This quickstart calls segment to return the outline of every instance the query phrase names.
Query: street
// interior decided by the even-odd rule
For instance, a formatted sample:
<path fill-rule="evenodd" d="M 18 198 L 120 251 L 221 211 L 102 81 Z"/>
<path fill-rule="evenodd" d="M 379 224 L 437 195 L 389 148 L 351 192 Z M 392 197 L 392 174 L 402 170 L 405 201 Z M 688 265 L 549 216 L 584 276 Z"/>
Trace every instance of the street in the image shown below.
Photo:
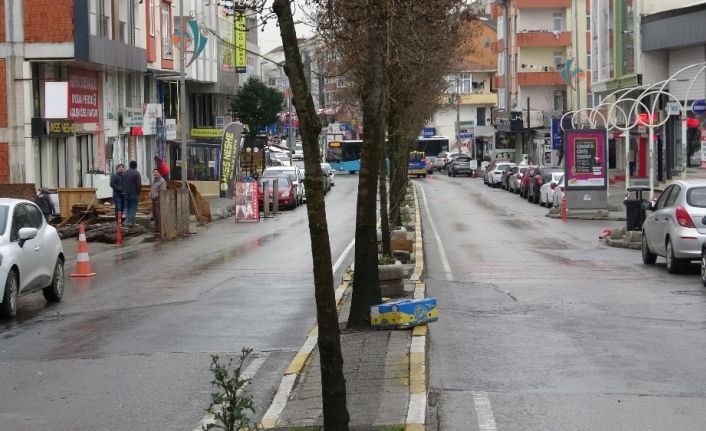
<path fill-rule="evenodd" d="M 702 430 L 706 422 L 705 299 L 695 264 L 686 274 L 669 275 L 661 258 L 654 267 L 643 265 L 639 251 L 606 247 L 597 237 L 604 228 L 621 226 L 621 222 L 569 220 L 567 224 L 545 217 L 547 210 L 505 191 L 486 187 L 481 179 L 451 178 L 442 173 L 415 182 L 421 191 L 425 251 L 427 258 L 427 295 L 438 298 L 441 320 L 430 325 L 431 341 L 428 429 L 449 430 L 638 430 L 655 429 Z"/>
<path fill-rule="evenodd" d="M 41 294 L 21 298 L 18 318 L 0 322 L 0 429 L 22 431 L 45 429 L 54 431 L 97 430 L 194 430 L 209 404 L 211 390 L 210 353 L 238 354 L 243 346 L 255 349 L 247 365 L 256 364 L 251 388 L 259 420 L 279 384 L 285 368 L 316 323 L 311 256 L 306 206 L 254 224 L 235 224 L 232 218 L 211 224 L 202 234 L 173 242 L 149 243 L 92 257 L 92 268 L 98 276 L 88 279 L 69 279 L 74 265 L 67 266 L 66 292 L 61 303 L 47 306 Z M 351 262 L 354 254 L 346 253 L 355 233 L 355 197 L 358 176 L 345 174 L 336 176 L 336 184 L 326 198 L 333 263 L 337 261 L 336 281 Z"/>

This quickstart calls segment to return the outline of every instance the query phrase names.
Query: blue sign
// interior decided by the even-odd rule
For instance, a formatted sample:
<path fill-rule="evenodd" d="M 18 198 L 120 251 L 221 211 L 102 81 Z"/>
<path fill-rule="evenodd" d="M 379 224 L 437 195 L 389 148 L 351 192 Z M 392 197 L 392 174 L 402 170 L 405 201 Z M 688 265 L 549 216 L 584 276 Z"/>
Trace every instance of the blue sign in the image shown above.
<path fill-rule="evenodd" d="M 434 128 L 423 128 L 422 135 L 425 138 L 430 138 L 436 135 L 436 129 Z"/>
<path fill-rule="evenodd" d="M 560 126 L 560 118 L 552 118 L 551 125 L 552 150 L 558 150 L 562 149 L 563 145 L 563 141 L 562 134 Z"/>
<path fill-rule="evenodd" d="M 345 132 L 350 130 L 350 126 L 349 123 L 340 123 L 339 125 L 339 129 L 341 132 Z"/>
<path fill-rule="evenodd" d="M 697 115 L 703 115 L 706 111 L 706 101 L 703 99 L 697 99 L 699 100 L 695 100 L 692 104 L 692 111 Z"/>
<path fill-rule="evenodd" d="M 459 138 L 464 139 L 472 139 L 474 138 L 474 134 L 472 133 L 459 133 Z"/>

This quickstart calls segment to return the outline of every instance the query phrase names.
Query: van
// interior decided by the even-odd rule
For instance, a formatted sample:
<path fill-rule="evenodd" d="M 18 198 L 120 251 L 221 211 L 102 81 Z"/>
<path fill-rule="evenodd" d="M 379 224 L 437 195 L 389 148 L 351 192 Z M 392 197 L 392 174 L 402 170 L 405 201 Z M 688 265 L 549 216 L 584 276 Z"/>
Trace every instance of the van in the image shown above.
<path fill-rule="evenodd" d="M 295 160 L 303 160 L 304 156 L 303 155 L 303 149 L 302 144 L 298 142 L 298 144 L 297 142 L 292 150 L 292 159 Z"/>

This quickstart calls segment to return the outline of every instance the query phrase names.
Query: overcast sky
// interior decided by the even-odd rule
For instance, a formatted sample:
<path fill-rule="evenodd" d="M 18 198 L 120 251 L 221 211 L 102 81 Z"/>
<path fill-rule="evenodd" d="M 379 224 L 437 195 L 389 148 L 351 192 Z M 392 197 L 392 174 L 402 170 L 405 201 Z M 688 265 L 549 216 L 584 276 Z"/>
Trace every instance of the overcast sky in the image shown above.
<path fill-rule="evenodd" d="M 277 47 L 282 46 L 279 30 L 276 24 L 276 18 L 274 17 L 267 21 L 264 32 L 260 31 L 258 35 L 258 42 L 261 54 L 265 54 Z M 295 0 L 292 5 L 295 21 L 307 21 L 306 14 L 302 9 L 301 5 L 303 2 Z M 309 37 L 313 35 L 313 29 L 305 24 L 301 23 L 296 25 L 297 37 Z M 271 3 L 270 1 L 268 8 Z"/>

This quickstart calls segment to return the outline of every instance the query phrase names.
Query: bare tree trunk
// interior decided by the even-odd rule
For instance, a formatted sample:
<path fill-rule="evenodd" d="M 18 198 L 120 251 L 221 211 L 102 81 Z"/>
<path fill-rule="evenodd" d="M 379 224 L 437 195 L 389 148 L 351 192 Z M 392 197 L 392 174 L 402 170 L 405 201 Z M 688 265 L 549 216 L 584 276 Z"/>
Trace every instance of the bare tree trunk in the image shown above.
<path fill-rule="evenodd" d="M 364 329 L 369 327 L 369 306 L 381 303 L 381 294 L 378 273 L 376 226 L 376 200 L 379 165 L 379 146 L 385 139 L 384 122 L 381 118 L 383 102 L 385 47 L 383 20 L 385 2 L 381 0 L 369 0 L 366 7 L 370 10 L 365 21 L 366 29 L 366 51 L 364 81 L 362 92 L 364 128 L 358 191 L 355 244 L 355 267 L 351 309 L 348 322 L 348 328 Z"/>
<path fill-rule="evenodd" d="M 285 72 L 289 80 L 293 95 L 293 100 L 300 123 L 306 175 L 307 207 L 313 264 L 315 294 L 317 310 L 318 336 L 321 370 L 324 429 L 329 430 L 348 430 L 349 416 L 346 403 L 346 384 L 343 372 L 343 360 L 341 352 L 339 323 L 335 299 L 331 255 L 325 207 L 323 174 L 319 160 L 320 155 L 318 139 L 321 127 L 305 77 L 291 10 L 289 0 L 274 0 L 272 8 L 278 19 L 285 57 Z"/>
<path fill-rule="evenodd" d="M 390 232 L 390 228 L 388 214 L 387 178 L 387 169 L 386 164 L 387 146 L 384 139 L 380 148 L 380 161 L 379 184 L 379 193 L 380 207 L 379 212 L 380 216 L 382 252 L 383 256 L 391 255 Z"/>
<path fill-rule="evenodd" d="M 391 164 L 389 201 L 389 219 L 394 226 L 399 226 L 402 224 L 400 207 L 405 194 L 404 189 L 406 183 L 407 173 L 407 167 L 404 163 L 404 160 L 400 158 L 401 144 L 398 133 L 399 119 L 395 105 L 396 101 L 390 100 L 390 109 L 388 118 L 389 130 L 388 134 L 391 151 L 391 156 L 390 160 Z"/>

